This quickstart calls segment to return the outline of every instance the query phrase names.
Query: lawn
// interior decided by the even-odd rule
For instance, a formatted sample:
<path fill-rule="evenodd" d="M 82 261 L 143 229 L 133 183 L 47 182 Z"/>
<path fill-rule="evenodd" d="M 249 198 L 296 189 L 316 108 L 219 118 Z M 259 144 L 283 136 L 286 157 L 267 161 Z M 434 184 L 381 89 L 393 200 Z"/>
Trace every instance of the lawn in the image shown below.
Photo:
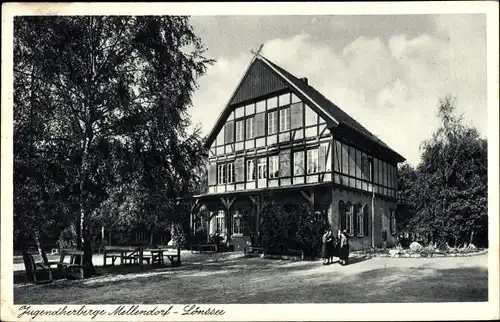
<path fill-rule="evenodd" d="M 99 276 L 90 279 L 75 281 L 59 280 L 47 285 L 20 283 L 14 284 L 14 304 L 92 304 L 215 303 L 356 303 L 488 301 L 488 283 L 487 254 L 468 257 L 440 258 L 379 258 L 359 257 L 349 266 L 332 265 L 324 266 L 321 262 L 276 260 L 256 258 L 244 258 L 240 253 L 208 254 L 197 254 L 183 253 L 183 263 L 181 267 L 150 268 L 142 269 L 138 267 L 120 267 L 107 269 L 97 266 Z M 98 254 L 95 264 L 100 265 Z"/>

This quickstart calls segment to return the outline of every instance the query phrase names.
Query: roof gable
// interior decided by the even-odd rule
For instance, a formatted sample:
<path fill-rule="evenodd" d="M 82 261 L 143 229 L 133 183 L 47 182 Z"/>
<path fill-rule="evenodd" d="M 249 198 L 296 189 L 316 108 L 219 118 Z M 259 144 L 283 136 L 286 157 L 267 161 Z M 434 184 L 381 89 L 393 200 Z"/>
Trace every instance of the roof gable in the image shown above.
<path fill-rule="evenodd" d="M 231 105 L 237 104 L 250 99 L 261 96 L 287 88 L 287 84 L 267 67 L 265 65 L 260 59 L 255 59 L 249 68 L 248 71 L 239 85 L 229 103 Z"/>

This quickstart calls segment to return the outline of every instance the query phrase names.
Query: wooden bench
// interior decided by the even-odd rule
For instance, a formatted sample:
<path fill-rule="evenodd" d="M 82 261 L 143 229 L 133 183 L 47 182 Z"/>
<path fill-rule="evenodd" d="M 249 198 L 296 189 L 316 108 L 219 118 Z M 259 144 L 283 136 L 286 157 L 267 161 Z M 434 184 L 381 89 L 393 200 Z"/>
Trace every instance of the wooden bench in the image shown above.
<path fill-rule="evenodd" d="M 61 249 L 60 252 L 61 253 L 59 262 L 57 262 L 58 267 L 67 278 L 73 277 L 74 278 L 84 278 L 84 270 L 83 259 L 84 251 L 80 250 L 68 249 Z"/>
<path fill-rule="evenodd" d="M 192 245 L 191 248 L 191 253 L 195 252 L 193 251 L 204 252 L 218 252 L 218 246 L 215 244 L 199 244 L 195 245 Z"/>
<path fill-rule="evenodd" d="M 50 266 L 42 262 L 35 262 L 33 256 L 24 250 L 23 255 L 23 259 L 27 276 L 28 281 L 32 281 L 37 284 L 46 283 L 51 283 L 53 280 L 52 276 L 52 272 Z M 48 278 L 40 278 L 40 275 L 44 275 Z"/>

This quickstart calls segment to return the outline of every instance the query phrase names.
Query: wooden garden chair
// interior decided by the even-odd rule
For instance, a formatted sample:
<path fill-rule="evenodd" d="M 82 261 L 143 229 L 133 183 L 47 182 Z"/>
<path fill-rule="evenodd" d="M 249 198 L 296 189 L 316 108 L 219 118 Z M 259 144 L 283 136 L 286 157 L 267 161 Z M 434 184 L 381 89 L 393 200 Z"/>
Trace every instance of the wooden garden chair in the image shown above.
<path fill-rule="evenodd" d="M 51 283 L 53 280 L 52 276 L 52 272 L 50 266 L 42 262 L 35 262 L 34 257 L 30 254 L 24 250 L 23 255 L 23 259 L 26 271 L 28 281 L 32 281 L 37 284 L 47 283 Z"/>

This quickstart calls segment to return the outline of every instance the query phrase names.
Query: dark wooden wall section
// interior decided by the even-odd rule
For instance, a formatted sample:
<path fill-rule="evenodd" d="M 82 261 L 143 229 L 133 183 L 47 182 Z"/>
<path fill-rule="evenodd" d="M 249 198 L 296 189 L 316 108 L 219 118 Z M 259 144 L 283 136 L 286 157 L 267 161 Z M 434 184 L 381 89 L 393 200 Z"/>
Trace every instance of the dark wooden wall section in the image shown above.
<path fill-rule="evenodd" d="M 259 60 L 255 60 L 250 68 L 248 73 L 237 90 L 230 103 L 231 105 L 235 104 L 264 95 L 286 88 L 287 86 L 282 80 L 271 71 Z"/>

